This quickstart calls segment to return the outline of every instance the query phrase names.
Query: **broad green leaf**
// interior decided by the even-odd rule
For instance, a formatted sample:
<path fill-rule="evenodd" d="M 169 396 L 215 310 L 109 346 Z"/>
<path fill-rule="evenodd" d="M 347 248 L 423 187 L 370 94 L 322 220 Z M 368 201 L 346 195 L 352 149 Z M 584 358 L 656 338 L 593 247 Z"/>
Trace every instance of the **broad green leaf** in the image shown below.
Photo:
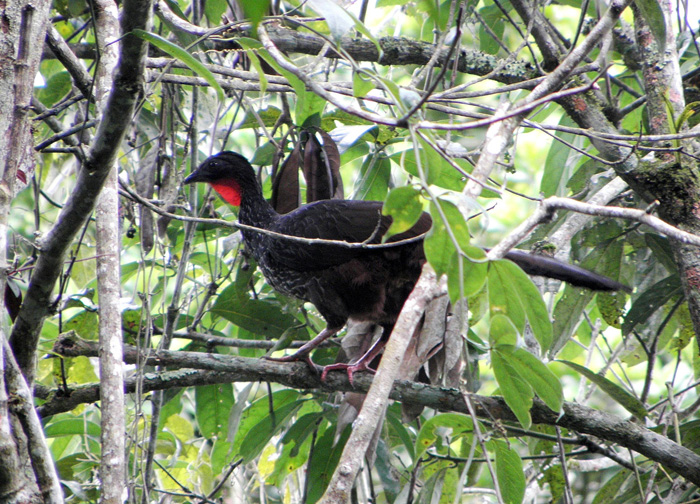
<path fill-rule="evenodd" d="M 485 23 L 479 23 L 479 47 L 482 52 L 494 55 L 498 53 L 501 47 L 497 40 L 495 40 L 491 33 L 495 34 L 499 39 L 502 39 L 504 32 L 506 20 L 501 10 L 498 6 L 491 4 L 479 9 L 479 13 L 483 19 Z M 488 25 L 490 32 L 484 28 L 484 24 Z"/>
<path fill-rule="evenodd" d="M 383 238 L 383 241 L 394 235 L 402 233 L 409 230 L 416 223 L 423 213 L 423 207 L 420 197 L 420 192 L 411 186 L 402 186 L 391 190 L 385 200 L 382 210 L 382 215 L 390 215 L 392 218 L 392 223 Z"/>
<path fill-rule="evenodd" d="M 415 461 L 415 449 L 412 435 L 407 428 L 407 424 L 403 423 L 400 416 L 402 414 L 396 409 L 394 409 L 390 406 L 387 410 L 386 421 L 387 419 L 387 424 L 390 428 L 388 432 L 390 437 L 399 439 L 409 455 L 413 464 Z M 393 443 L 394 447 L 397 443 Z"/>
<path fill-rule="evenodd" d="M 166 421 L 164 426 L 167 430 L 170 433 L 176 437 L 179 442 L 186 442 L 190 440 L 194 437 L 194 424 L 180 415 L 176 414 L 177 415 L 171 415 Z"/>
<path fill-rule="evenodd" d="M 387 195 L 391 173 L 391 164 L 388 158 L 383 154 L 374 154 L 366 157 L 360 169 L 360 175 L 355 184 L 355 199 L 383 201 Z"/>
<path fill-rule="evenodd" d="M 251 128 L 259 128 L 260 126 L 259 118 L 266 127 L 271 128 L 277 123 L 281 114 L 281 110 L 272 106 L 270 106 L 263 109 L 257 110 L 255 114 L 250 113 L 245 115 L 245 119 L 238 129 Z"/>
<path fill-rule="evenodd" d="M 245 17 L 252 23 L 252 33 L 256 33 L 256 28 L 268 10 L 270 2 L 269 0 L 247 0 L 239 4 L 243 9 Z"/>
<path fill-rule="evenodd" d="M 521 504 L 525 493 L 526 484 L 522 460 L 516 451 L 508 446 L 506 442 L 497 438 L 488 442 L 488 446 L 493 449 L 495 453 L 496 473 L 498 484 L 504 503 L 509 504 Z"/>
<path fill-rule="evenodd" d="M 231 409 L 234 403 L 233 389 L 232 384 L 217 384 L 200 386 L 195 388 L 195 406 L 197 423 L 201 432 L 207 439 L 218 438 L 225 439 L 227 432 L 227 426 Z"/>
<path fill-rule="evenodd" d="M 225 98 L 223 90 L 209 69 L 184 49 L 157 35 L 138 29 L 134 29 L 131 33 L 140 38 L 147 41 L 171 56 L 179 60 L 186 65 L 193 71 L 208 82 L 216 92 L 219 100 L 223 102 Z"/>
<path fill-rule="evenodd" d="M 267 88 L 269 82 L 263 68 L 259 57 L 258 56 L 258 51 L 262 48 L 262 44 L 258 41 L 245 37 L 236 38 L 236 42 L 242 47 L 247 50 L 246 54 L 247 54 L 251 63 L 255 69 L 260 81 L 260 91 L 261 95 L 265 95 Z M 258 127 L 259 125 L 255 117 L 255 122 L 253 127 Z"/>
<path fill-rule="evenodd" d="M 449 165 L 440 170 L 439 176 L 430 179 L 431 184 L 447 189 L 458 191 L 462 191 L 466 183 L 466 177 Z M 411 150 L 407 151 L 402 151 L 391 155 L 390 158 L 407 172 L 415 177 L 419 177 L 414 151 Z M 465 161 L 461 159 L 455 159 L 454 162 L 460 166 L 466 172 L 471 171 Z"/>
<path fill-rule="evenodd" d="M 628 411 L 640 419 L 643 419 L 647 414 L 646 408 L 637 398 L 615 383 L 585 367 L 569 361 L 560 361 L 584 376 L 594 383 Z"/>
<path fill-rule="evenodd" d="M 686 121 L 696 114 L 700 109 L 700 101 L 695 101 L 685 106 L 685 107 L 679 116 L 676 123 L 676 131 L 680 131 L 683 127 Z"/>
<path fill-rule="evenodd" d="M 668 273 L 674 273 L 678 271 L 678 268 L 673 257 L 673 251 L 670 242 L 666 237 L 653 233 L 645 233 L 644 238 L 646 246 L 650 248 L 654 255 L 654 258 L 662 264 L 666 269 Z"/>
<path fill-rule="evenodd" d="M 211 25 L 218 26 L 222 21 L 222 16 L 228 7 L 226 0 L 207 0 L 204 6 L 204 11 L 207 18 Z M 247 10 L 245 5 L 243 7 L 247 15 Z M 245 4 L 254 3 L 255 2 L 245 2 Z M 267 0 L 262 0 L 266 3 L 267 3 Z"/>
<path fill-rule="evenodd" d="M 277 148 L 272 142 L 266 142 L 255 150 L 253 157 L 250 161 L 251 165 L 263 166 L 267 166 L 272 164 Z"/>
<path fill-rule="evenodd" d="M 45 427 L 44 432 L 45 437 L 50 438 L 65 436 L 71 436 L 76 435 L 83 436 L 87 435 L 95 438 L 99 438 L 101 433 L 101 428 L 99 424 L 85 419 L 84 417 L 77 418 L 63 419 L 54 421 Z"/>
<path fill-rule="evenodd" d="M 350 425 L 347 427 L 341 435 L 338 441 L 334 444 L 335 434 L 335 428 L 332 426 L 325 430 L 317 439 L 314 448 L 314 455 L 309 463 L 307 467 L 307 477 L 314 483 L 308 486 L 307 503 L 312 504 L 318 501 L 325 491 L 336 468 L 343 449 L 351 431 Z"/>
<path fill-rule="evenodd" d="M 419 493 L 416 500 L 416 504 L 451 504 L 455 502 L 455 497 L 457 493 L 457 484 L 459 480 L 459 472 L 454 463 L 444 460 L 439 460 L 425 465 L 421 473 L 422 480 L 426 480 Z"/>
<path fill-rule="evenodd" d="M 567 284 L 564 289 L 563 294 L 555 306 L 553 313 L 553 326 L 555 338 L 549 352 L 550 356 L 556 355 L 566 344 L 570 340 L 580 323 L 583 311 L 597 293 L 588 289 L 578 288 Z M 599 241 L 594 249 L 581 263 L 582 267 L 596 271 L 613 279 L 618 278 L 624 250 L 620 240 L 608 241 L 602 243 Z"/>
<path fill-rule="evenodd" d="M 448 227 L 459 244 L 462 248 L 469 246 L 469 230 L 464 218 L 458 208 L 451 202 L 439 199 L 430 203 L 430 213 L 433 221 L 433 225 L 424 242 L 424 248 L 427 259 L 435 270 L 438 276 L 446 274 L 450 271 L 452 261 L 457 249 L 448 231 Z"/>
<path fill-rule="evenodd" d="M 483 249 L 469 245 L 469 229 L 463 216 L 455 204 L 449 201 L 437 199 L 437 202 L 431 202 L 430 211 L 433 221 L 433 225 L 424 242 L 424 249 L 426 257 L 439 276 L 446 274 L 448 278 L 448 291 L 453 302 L 457 300 L 463 291 L 465 297 L 473 296 L 481 290 L 485 282 L 488 268 Z M 451 236 L 448 232 L 448 227 L 460 247 L 459 254 Z M 462 276 L 460 276 L 460 256 L 462 264 Z"/>
<path fill-rule="evenodd" d="M 364 98 L 371 90 L 376 88 L 376 86 L 372 79 L 368 77 L 362 73 L 354 71 L 353 74 L 353 95 L 357 98 Z"/>
<path fill-rule="evenodd" d="M 210 311 L 214 315 L 220 316 L 240 327 L 257 334 L 273 338 L 278 338 L 289 329 L 299 324 L 298 320 L 290 314 L 283 312 L 281 307 L 271 302 L 243 297 L 237 292 L 238 286 L 231 284 L 220 293 Z"/>
<path fill-rule="evenodd" d="M 570 147 L 569 144 L 575 144 L 579 146 L 582 144 L 582 137 L 569 133 L 558 132 L 553 139 L 545 161 L 540 190 L 545 197 L 554 196 L 566 196 L 566 186 L 569 180 L 573 175 L 576 162 L 581 155 Z M 563 115 L 559 124 L 561 126 L 573 127 L 577 125 L 569 116 Z"/>
<path fill-rule="evenodd" d="M 674 274 L 656 283 L 640 294 L 634 301 L 626 315 L 622 325 L 622 332 L 626 335 L 630 333 L 637 325 L 645 322 L 661 307 L 674 297 L 683 294 L 679 276 Z"/>
<path fill-rule="evenodd" d="M 281 67 L 275 59 L 264 49 L 259 49 L 256 54 L 263 59 L 281 75 L 285 77 L 292 86 L 295 92 L 296 99 L 295 108 L 294 121 L 297 126 L 310 126 L 309 121 L 313 122 L 316 115 L 320 124 L 320 115 L 326 104 L 325 100 L 310 91 L 307 91 L 306 84 L 293 73 Z M 293 64 L 289 59 L 289 64 Z"/>
<path fill-rule="evenodd" d="M 97 312 L 90 310 L 82 310 L 68 320 L 64 322 L 62 328 L 64 332 L 74 330 L 82 339 L 93 340 L 98 340 L 98 317 Z"/>
<path fill-rule="evenodd" d="M 66 71 L 59 72 L 51 76 L 44 87 L 37 93 L 39 100 L 48 107 L 51 107 L 67 94 L 72 88 L 72 80 L 70 74 Z"/>
<path fill-rule="evenodd" d="M 638 487 L 638 483 L 633 472 L 623 470 L 615 474 L 604 484 L 599 488 L 593 500 L 593 504 L 619 504 L 622 502 L 619 498 L 620 494 L 630 488 L 630 486 Z"/>
<path fill-rule="evenodd" d="M 488 273 L 488 285 L 489 299 L 492 313 L 501 313 L 509 317 L 519 332 L 523 335 L 525 328 L 525 321 L 527 320 L 543 352 L 548 350 L 552 342 L 553 329 L 546 306 L 541 295 L 529 277 L 518 267 L 514 263 L 504 260 L 490 262 Z"/>
<path fill-rule="evenodd" d="M 522 378 L 520 374 L 508 361 L 508 355 L 505 355 L 496 348 L 491 350 L 491 362 L 495 378 L 499 386 L 500 392 L 506 403 L 513 412 L 520 423 L 524 428 L 529 429 L 531 424 L 530 410 L 533 404 L 534 392 L 531 386 Z"/>
<path fill-rule="evenodd" d="M 387 497 L 388 502 L 396 502 L 396 498 L 401 490 L 401 485 L 403 481 L 401 474 L 397 472 L 394 466 L 396 457 L 394 450 L 380 437 L 374 453 L 375 457 L 374 469 L 377 473 L 381 482 L 384 495 Z"/>
<path fill-rule="evenodd" d="M 300 394 L 293 390 L 283 390 L 273 393 L 272 397 L 262 397 L 251 404 L 243 413 L 237 431 L 234 436 L 232 452 L 240 455 L 247 462 L 255 458 L 274 435 L 287 424 L 291 416 L 303 406 L 304 400 L 299 398 Z M 274 415 L 270 411 L 270 407 L 274 407 Z"/>
<path fill-rule="evenodd" d="M 635 0 L 635 3 L 640 10 L 644 19 L 649 26 L 656 40 L 658 53 L 663 55 L 666 45 L 666 28 L 665 17 L 658 1 L 659 0 Z"/>
<path fill-rule="evenodd" d="M 471 246 L 461 248 L 467 257 L 459 255 L 455 252 L 452 256 L 449 263 L 447 275 L 448 279 L 448 292 L 452 302 L 457 302 L 463 294 L 465 298 L 469 298 L 481 291 L 486 281 L 488 269 L 488 264 L 485 259 L 485 254 L 483 250 L 477 247 Z M 460 278 L 460 258 L 462 275 Z"/>
<path fill-rule="evenodd" d="M 473 423 L 470 417 L 455 413 L 443 413 L 435 416 L 424 422 L 416 438 L 415 445 L 415 460 L 418 461 L 426 450 L 435 444 L 438 437 L 436 432 L 439 428 L 440 430 L 449 429 L 452 441 L 458 438 L 465 438 L 471 443 L 473 432 Z"/>
<path fill-rule="evenodd" d="M 355 23 L 349 12 L 335 2 L 320 0 L 307 0 L 307 5 L 312 9 L 325 18 L 328 27 L 333 38 L 337 43 L 350 29 L 354 27 Z"/>
<path fill-rule="evenodd" d="M 517 343 L 518 333 L 511 320 L 506 316 L 499 313 L 492 315 L 489 326 L 489 339 L 492 346 L 510 345 L 514 345 Z"/>
<path fill-rule="evenodd" d="M 221 474 L 221 473 L 226 465 L 231 463 L 232 459 L 235 455 L 231 453 L 232 443 L 225 439 L 217 438 L 214 442 L 210 457 L 212 470 L 216 474 Z M 238 461 L 238 458 L 233 459 Z"/>
<path fill-rule="evenodd" d="M 525 349 L 513 346 L 498 346 L 496 350 L 502 354 L 526 382 L 532 387 L 539 398 L 551 409 L 556 412 L 560 412 L 563 404 L 563 392 L 561 384 L 556 375 L 541 361 Z"/>

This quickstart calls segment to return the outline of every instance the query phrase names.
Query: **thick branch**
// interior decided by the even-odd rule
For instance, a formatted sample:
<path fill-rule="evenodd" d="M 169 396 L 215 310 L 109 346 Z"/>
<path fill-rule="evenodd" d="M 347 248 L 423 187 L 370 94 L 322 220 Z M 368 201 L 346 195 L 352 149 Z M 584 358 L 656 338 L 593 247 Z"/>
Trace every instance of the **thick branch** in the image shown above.
<path fill-rule="evenodd" d="M 66 254 L 73 238 L 85 222 L 94 208 L 96 200 L 109 171 L 114 164 L 127 128 L 131 121 L 136 98 L 141 88 L 147 44 L 136 36 L 127 35 L 122 39 L 119 64 L 115 76 L 114 83 L 105 111 L 85 162 L 79 173 L 76 185 L 56 222 L 41 243 L 41 253 L 36 265 L 23 303 L 11 336 L 10 342 L 18 362 L 29 383 L 33 382 L 35 354 L 41 327 L 53 304 L 52 293 Z M 136 29 L 146 29 L 152 6 L 150 1 L 125 0 L 121 19 L 122 33 L 128 33 Z"/>
<path fill-rule="evenodd" d="M 274 382 L 297 389 L 318 389 L 326 391 L 343 391 L 366 392 L 372 384 L 372 377 L 364 373 L 356 375 L 352 386 L 344 373 L 330 373 L 325 382 L 320 382 L 320 375 L 310 371 L 305 363 L 282 363 L 259 359 L 191 352 L 149 350 L 140 360 L 141 365 L 187 368 L 160 374 L 148 373 L 140 377 L 133 377 L 125 381 L 126 392 L 134 392 L 138 383 L 143 393 L 156 390 L 220 383 L 265 381 Z M 700 456 L 668 439 L 636 423 L 574 403 L 564 403 L 562 416 L 550 410 L 540 400 L 536 399 L 530 412 L 534 423 L 556 425 L 620 444 L 666 466 L 695 484 L 700 485 Z M 396 381 L 390 399 L 446 411 L 468 413 L 463 394 L 460 390 L 443 388 L 412 382 Z M 70 410 L 82 403 L 98 401 L 99 397 L 99 385 L 86 385 L 72 390 L 67 398 L 54 393 L 38 410 L 43 417 Z M 492 420 L 515 421 L 515 416 L 501 398 L 472 395 L 472 401 L 479 416 Z M 96 343 L 62 335 L 53 350 L 64 356 L 96 356 L 98 347 Z M 125 362 L 136 363 L 139 351 L 135 346 L 125 346 Z"/>
<path fill-rule="evenodd" d="M 384 65 L 426 65 L 438 51 L 437 66 L 442 66 L 448 63 L 447 59 L 449 46 L 438 47 L 429 43 L 401 37 L 382 37 L 378 41 L 382 51 L 381 57 L 375 44 L 371 40 L 346 37 L 340 41 L 339 48 L 356 61 L 375 62 Z M 533 66 L 529 62 L 508 60 L 504 62 L 493 56 L 479 51 L 464 49 L 458 54 L 457 71 L 482 76 L 492 74 L 491 79 L 504 83 L 514 83 L 540 76 Z M 326 51 L 325 45 L 329 41 L 317 35 L 306 32 L 287 29 L 271 23 L 266 26 L 266 30 L 273 44 L 283 52 L 316 55 L 324 51 L 327 58 L 342 58 L 340 54 L 333 50 Z M 207 30 L 192 24 L 173 14 L 165 2 L 160 1 L 156 6 L 156 12 L 172 27 L 198 37 L 203 37 L 224 31 L 224 26 L 213 30 Z M 229 39 L 218 38 L 216 44 L 222 48 L 241 49 L 234 37 Z M 236 35 L 250 36 L 251 25 L 237 26 Z"/>

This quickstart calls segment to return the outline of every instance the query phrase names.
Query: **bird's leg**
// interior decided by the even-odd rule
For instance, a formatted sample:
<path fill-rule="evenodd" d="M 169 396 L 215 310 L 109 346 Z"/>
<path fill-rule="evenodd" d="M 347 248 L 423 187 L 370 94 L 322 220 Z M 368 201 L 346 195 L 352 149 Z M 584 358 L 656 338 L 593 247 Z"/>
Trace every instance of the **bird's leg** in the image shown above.
<path fill-rule="evenodd" d="M 350 384 L 353 385 L 354 374 L 359 371 L 367 371 L 373 374 L 377 372 L 368 365 L 381 353 L 385 346 L 389 335 L 384 328 L 384 333 L 374 343 L 365 354 L 360 357 L 357 361 L 351 364 L 345 363 L 339 363 L 328 365 L 324 367 L 321 376 L 321 381 L 324 381 L 329 371 L 336 370 L 346 370 Z"/>
<path fill-rule="evenodd" d="M 312 371 L 316 372 L 316 366 L 310 358 L 310 352 L 319 346 L 322 342 L 336 334 L 343 327 L 325 327 L 318 335 L 298 349 L 294 354 L 283 357 L 266 357 L 267 360 L 282 362 L 289 362 L 302 361 L 306 362 Z"/>

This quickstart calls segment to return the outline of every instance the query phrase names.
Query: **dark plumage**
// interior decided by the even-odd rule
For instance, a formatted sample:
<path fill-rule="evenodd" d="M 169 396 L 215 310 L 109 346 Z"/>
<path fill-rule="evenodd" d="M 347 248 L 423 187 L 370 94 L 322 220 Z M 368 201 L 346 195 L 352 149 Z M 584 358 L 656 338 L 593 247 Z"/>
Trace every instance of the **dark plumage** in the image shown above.
<path fill-rule="evenodd" d="M 243 229 L 243 237 L 268 282 L 278 291 L 313 303 L 327 322 L 327 327 L 315 338 L 286 360 L 310 360 L 309 353 L 322 341 L 341 330 L 349 318 L 383 325 L 385 339 L 389 335 L 403 305 L 419 276 L 425 259 L 421 240 L 379 249 L 352 248 L 329 244 L 310 244 Z M 230 204 L 240 206 L 239 223 L 265 229 L 282 235 L 352 242 L 380 243 L 391 222 L 391 217 L 381 215 L 382 203 L 374 201 L 322 200 L 301 207 L 287 214 L 279 215 L 263 197 L 252 167 L 244 157 L 234 152 L 222 152 L 207 159 L 186 179 L 184 183 L 207 182 Z M 600 290 L 618 290 L 626 287 L 608 278 L 554 259 L 514 250 L 505 255 L 528 273 L 564 280 L 575 285 Z M 410 230 L 390 238 L 388 244 L 419 236 L 430 229 L 432 222 L 428 214 L 424 213 Z M 348 368 L 349 375 L 366 366 L 381 348 L 378 343 L 367 358 Z"/>

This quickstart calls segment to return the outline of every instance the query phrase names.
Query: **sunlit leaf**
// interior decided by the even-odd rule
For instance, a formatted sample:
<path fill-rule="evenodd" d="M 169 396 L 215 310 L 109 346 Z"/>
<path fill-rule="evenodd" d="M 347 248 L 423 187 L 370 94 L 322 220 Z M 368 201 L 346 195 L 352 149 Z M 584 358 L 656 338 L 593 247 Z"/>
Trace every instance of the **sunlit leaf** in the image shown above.
<path fill-rule="evenodd" d="M 187 65 L 190 69 L 203 78 L 214 88 L 220 101 L 224 101 L 224 94 L 223 90 L 210 70 L 188 52 L 180 47 L 165 39 L 155 34 L 143 30 L 137 29 L 130 32 L 136 36 L 147 41 L 176 59 Z"/>
<path fill-rule="evenodd" d="M 603 376 L 592 371 L 588 368 L 569 361 L 560 361 L 584 376 L 594 383 L 628 411 L 640 419 L 643 419 L 647 414 L 646 409 L 639 399 L 638 399 L 620 386 L 609 380 Z"/>

